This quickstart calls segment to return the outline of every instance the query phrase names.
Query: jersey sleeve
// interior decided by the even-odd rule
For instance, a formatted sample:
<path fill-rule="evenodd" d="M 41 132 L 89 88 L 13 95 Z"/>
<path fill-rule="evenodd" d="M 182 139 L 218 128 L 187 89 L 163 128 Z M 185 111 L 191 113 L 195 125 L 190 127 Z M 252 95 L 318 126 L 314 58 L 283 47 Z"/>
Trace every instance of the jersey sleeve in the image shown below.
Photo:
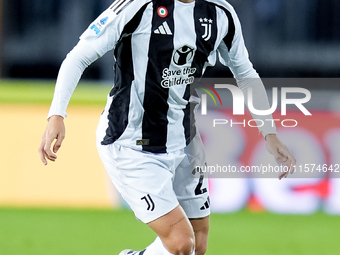
<path fill-rule="evenodd" d="M 85 32 L 80 36 L 80 40 L 86 41 L 97 53 L 101 57 L 107 52 L 113 49 L 121 37 L 125 27 L 128 23 L 133 17 L 143 6 L 150 1 L 144 0 L 117 0 L 106 10 L 93 22 L 89 26 Z"/>
<path fill-rule="evenodd" d="M 228 26 L 223 39 L 218 47 L 218 51 L 220 62 L 231 70 L 239 88 L 241 89 L 245 97 L 245 101 L 248 108 L 248 94 L 250 87 L 253 95 L 253 105 L 256 110 L 268 110 L 270 108 L 266 91 L 262 81 L 249 59 L 248 52 L 245 45 L 242 33 L 241 25 L 236 13 L 232 7 L 230 7 L 229 15 L 226 15 Z M 256 121 L 260 131 L 264 137 L 268 134 L 277 134 L 275 125 L 273 121 L 267 121 L 273 119 L 272 115 L 258 115 L 251 113 L 254 120 L 259 120 Z"/>
<path fill-rule="evenodd" d="M 54 115 L 59 115 L 63 117 L 67 117 L 66 110 L 68 105 L 71 97 L 77 85 L 84 70 L 99 57 L 92 47 L 87 44 L 86 42 L 80 41 L 67 55 L 60 68 L 57 79 L 53 98 L 49 112 L 47 118 L 49 118 Z"/>
<path fill-rule="evenodd" d="M 143 5 L 147 4 L 147 1 L 143 0 L 117 0 L 94 21 L 80 37 L 80 41 L 78 43 L 67 56 L 61 66 L 58 75 L 54 95 L 47 119 L 54 115 L 67 116 L 66 110 L 72 95 L 80 79 L 82 74 L 87 67 L 103 55 L 108 51 L 113 49 L 120 38 L 125 26 L 133 17 L 137 11 L 141 9 Z"/>

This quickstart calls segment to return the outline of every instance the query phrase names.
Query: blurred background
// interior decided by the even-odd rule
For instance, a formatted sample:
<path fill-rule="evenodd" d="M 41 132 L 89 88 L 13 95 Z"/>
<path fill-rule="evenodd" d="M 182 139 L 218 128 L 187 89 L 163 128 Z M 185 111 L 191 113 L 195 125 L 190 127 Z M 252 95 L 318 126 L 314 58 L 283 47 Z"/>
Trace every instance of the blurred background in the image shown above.
<path fill-rule="evenodd" d="M 262 77 L 338 77 L 340 66 L 340 59 L 337 55 L 340 51 L 340 2 L 336 0 L 301 0 L 297 2 L 292 0 L 231 0 L 230 2 L 236 10 L 240 18 L 246 43 L 252 62 Z M 60 64 L 66 55 L 77 42 L 80 35 L 95 18 L 111 4 L 112 0 L 33 0 L 29 1 L 21 0 L 2 0 L 1 31 L 1 78 L 45 78 L 54 79 L 57 74 Z M 112 80 L 112 54 L 109 53 L 89 68 L 83 76 L 88 79 Z M 220 68 L 216 68 L 208 75 L 226 77 L 226 71 Z"/>
<path fill-rule="evenodd" d="M 112 82 L 113 53 L 109 52 L 86 70 L 72 98 L 66 119 L 67 135 L 56 163 L 51 163 L 46 167 L 41 164 L 37 151 L 46 123 L 46 117 L 53 94 L 54 84 L 60 65 L 68 52 L 73 48 L 82 33 L 99 14 L 111 4 L 112 0 L 0 0 L 0 254 L 116 254 L 132 242 L 123 238 L 129 234 L 140 249 L 152 241 L 154 236 L 148 229 L 135 224 L 131 212 L 122 210 L 127 207 L 112 185 L 98 157 L 95 146 L 95 129 Z M 310 164 L 333 166 L 340 165 L 340 14 L 340 0 L 230 0 L 239 16 L 250 58 L 261 77 L 274 79 L 264 81 L 270 99 L 272 87 L 303 87 L 311 92 L 312 98 L 305 106 L 313 115 L 306 116 L 294 106 L 288 108 L 285 118 L 278 113 L 273 116 L 279 119 L 295 119 L 300 124 L 295 128 L 285 128 L 278 123 L 279 134 L 301 165 Z M 307 178 L 290 178 L 280 182 L 276 179 L 233 178 L 221 178 L 211 179 L 212 236 L 208 254 L 309 254 L 340 254 L 340 248 L 334 238 L 340 234 L 340 180 L 339 175 L 329 169 Z M 254 128 L 222 126 L 212 130 L 212 119 L 243 120 L 232 115 L 230 100 L 223 101 L 224 108 L 218 107 L 212 110 L 213 101 L 208 98 L 209 113 L 206 117 L 198 116 L 200 129 L 207 151 L 208 160 L 221 159 L 220 164 L 255 165 L 269 157 L 262 138 Z M 231 77 L 230 71 L 218 65 L 207 72 L 206 77 Z M 133 226 L 134 233 L 129 232 L 128 226 Z M 124 233 L 114 230 L 125 228 Z"/>

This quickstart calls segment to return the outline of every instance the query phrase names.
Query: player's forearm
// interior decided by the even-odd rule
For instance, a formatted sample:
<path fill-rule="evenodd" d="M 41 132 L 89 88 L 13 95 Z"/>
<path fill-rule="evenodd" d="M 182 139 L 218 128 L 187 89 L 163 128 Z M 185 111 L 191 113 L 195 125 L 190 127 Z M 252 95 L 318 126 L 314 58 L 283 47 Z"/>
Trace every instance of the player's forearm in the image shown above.
<path fill-rule="evenodd" d="M 248 89 L 252 87 L 252 101 L 253 107 L 257 110 L 266 110 L 270 109 L 269 103 L 266 91 L 264 86 L 261 80 L 255 70 L 251 78 L 241 78 L 237 79 L 237 83 L 239 87 L 243 92 L 245 96 L 245 103 L 249 109 L 248 102 Z M 264 115 L 258 115 L 251 112 L 253 119 L 259 121 L 256 121 L 258 127 L 260 131 L 265 138 L 269 134 L 277 134 L 276 128 L 275 124 L 273 120 L 272 114 Z"/>
<path fill-rule="evenodd" d="M 86 68 L 98 58 L 97 53 L 85 42 L 80 41 L 74 48 L 67 56 L 63 62 L 60 68 L 56 84 L 53 100 L 48 114 L 48 118 L 54 115 L 59 115 L 66 118 L 66 110 L 69 103 L 71 97 L 80 79 L 82 74 Z"/>

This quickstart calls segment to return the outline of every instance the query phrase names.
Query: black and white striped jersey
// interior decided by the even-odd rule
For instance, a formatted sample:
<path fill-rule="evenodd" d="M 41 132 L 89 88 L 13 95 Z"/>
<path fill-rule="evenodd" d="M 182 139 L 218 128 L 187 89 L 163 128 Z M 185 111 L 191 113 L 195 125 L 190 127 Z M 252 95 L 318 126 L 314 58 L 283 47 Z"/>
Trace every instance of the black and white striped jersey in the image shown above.
<path fill-rule="evenodd" d="M 114 71 L 114 86 L 108 98 L 108 105 L 104 113 L 107 117 L 106 126 L 106 133 L 101 143 L 105 145 L 115 142 L 125 146 L 157 153 L 177 150 L 186 146 L 196 129 L 190 126 L 190 109 L 195 109 L 189 104 L 190 92 L 190 85 L 196 77 L 200 77 L 208 66 L 214 66 L 218 52 L 226 65 L 245 65 L 250 66 L 247 53 L 243 41 L 239 21 L 232 7 L 223 0 L 196 0 L 190 3 L 184 3 L 177 0 L 117 0 L 93 22 L 81 37 L 101 56 L 113 48 L 116 61 Z"/>
<path fill-rule="evenodd" d="M 218 56 L 222 64 L 230 68 L 236 78 L 259 77 L 249 61 L 247 51 L 245 47 L 239 21 L 234 9 L 225 0 L 196 0 L 190 3 L 184 3 L 177 0 L 117 0 L 96 19 L 80 37 L 80 42 L 85 43 L 100 57 L 110 50 L 114 50 L 115 65 L 114 70 L 114 85 L 109 95 L 106 107 L 100 124 L 105 131 L 101 143 L 104 145 L 116 143 L 136 149 L 157 153 L 173 151 L 183 148 L 188 144 L 196 129 L 192 120 L 194 106 L 197 102 L 190 92 L 190 86 L 196 77 L 201 77 L 207 67 L 215 65 Z M 53 115 L 53 104 L 49 115 Z"/>

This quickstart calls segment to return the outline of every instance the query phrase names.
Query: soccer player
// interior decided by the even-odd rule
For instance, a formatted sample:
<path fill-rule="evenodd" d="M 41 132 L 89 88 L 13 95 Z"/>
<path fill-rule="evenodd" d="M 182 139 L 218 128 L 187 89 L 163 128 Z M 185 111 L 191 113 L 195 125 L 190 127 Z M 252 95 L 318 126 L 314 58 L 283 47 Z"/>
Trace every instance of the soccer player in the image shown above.
<path fill-rule="evenodd" d="M 191 178 L 190 164 L 204 166 L 205 160 L 202 142 L 192 118 L 199 99 L 190 93 L 190 86 L 194 78 L 202 76 L 207 67 L 215 65 L 218 56 L 222 64 L 229 67 L 237 81 L 238 86 L 247 94 L 247 87 L 252 87 L 254 106 L 258 109 L 268 109 L 269 105 L 264 87 L 248 58 L 238 18 L 233 8 L 223 0 L 117 0 L 96 19 L 80 37 L 80 41 L 68 55 L 61 66 L 58 76 L 53 100 L 48 116 L 48 123 L 39 148 L 42 163 L 47 164 L 47 159 L 53 161 L 57 159 L 56 153 L 60 147 L 65 136 L 65 129 L 63 121 L 70 98 L 85 68 L 110 50 L 114 50 L 114 85 L 108 96 L 105 109 L 101 116 L 96 134 L 99 154 L 114 185 L 130 206 L 139 220 L 147 224 L 158 236 L 154 242 L 143 251 L 124 250 L 120 254 L 152 255 L 150 254 L 203 255 L 206 251 L 209 226 L 209 199 L 207 178 Z M 273 154 L 279 164 L 295 165 L 295 160 L 290 152 L 277 137 L 275 127 L 265 126 L 259 128 L 266 141 L 269 152 Z M 289 172 L 283 172 L 279 178 L 286 177 Z"/>

